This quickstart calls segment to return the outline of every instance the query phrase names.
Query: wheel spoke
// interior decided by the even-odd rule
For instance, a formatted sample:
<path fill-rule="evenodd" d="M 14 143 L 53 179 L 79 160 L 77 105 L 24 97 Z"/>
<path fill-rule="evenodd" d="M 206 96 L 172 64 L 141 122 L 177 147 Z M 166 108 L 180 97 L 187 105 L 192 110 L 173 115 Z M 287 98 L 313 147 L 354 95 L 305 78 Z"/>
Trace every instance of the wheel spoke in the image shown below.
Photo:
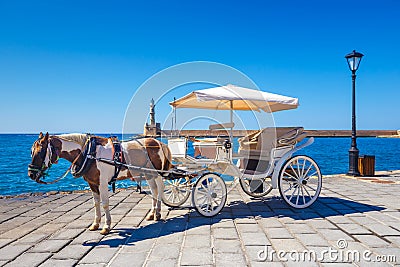
<path fill-rule="evenodd" d="M 181 200 L 180 196 L 182 195 L 178 193 L 180 192 L 177 192 L 177 195 L 176 193 L 178 200 L 179 203 Z"/>
<path fill-rule="evenodd" d="M 303 205 L 306 203 L 303 189 L 303 185 L 301 188 L 301 190 L 303 201 Z"/>
<path fill-rule="evenodd" d="M 219 187 L 220 188 L 216 188 L 212 191 L 217 192 L 222 192 L 223 190 L 223 189 Z"/>
<path fill-rule="evenodd" d="M 218 207 L 220 204 L 221 203 L 217 202 L 217 198 L 214 198 L 213 201 Z M 220 199 L 219 197 L 218 199 Z"/>
<path fill-rule="evenodd" d="M 299 167 L 300 167 L 299 164 L 300 166 L 299 162 L 299 158 L 297 158 L 296 161 L 297 161 L 297 165 L 296 165 L 298 173 L 301 179 L 301 173 Z"/>
<path fill-rule="evenodd" d="M 201 195 L 207 195 L 207 193 L 199 190 L 199 191 L 196 192 L 199 193 Z"/>
<path fill-rule="evenodd" d="M 287 171 L 285 170 L 284 174 L 286 174 L 292 178 L 296 180 L 297 180 L 299 179 L 295 177 L 289 173 L 285 172 Z"/>
<path fill-rule="evenodd" d="M 197 197 L 198 202 L 199 201 L 205 199 L 207 196 L 204 195 L 204 196 Z"/>
<path fill-rule="evenodd" d="M 209 191 L 208 188 L 204 187 L 204 186 L 201 182 L 201 186 L 204 191 L 207 192 Z"/>
<path fill-rule="evenodd" d="M 303 164 L 301 174 L 302 177 L 304 177 L 305 172 L 304 172 L 306 164 L 306 160 L 303 160 Z"/>
<path fill-rule="evenodd" d="M 304 185 L 307 187 L 316 192 L 318 191 L 312 187 L 308 185 Z"/>
<path fill-rule="evenodd" d="M 284 191 L 284 193 L 285 193 L 292 189 L 292 185 L 290 185 L 289 188 Z"/>
<path fill-rule="evenodd" d="M 312 177 L 319 172 L 316 171 L 314 172 L 310 175 L 309 175 L 304 179 L 307 180 Z"/>
<path fill-rule="evenodd" d="M 168 202 L 171 198 L 172 196 L 173 198 L 173 194 L 169 194 L 168 199 L 167 197 Z"/>
<path fill-rule="evenodd" d="M 203 202 L 202 203 L 201 207 L 202 206 L 203 206 L 207 203 L 208 199 L 208 197 L 205 197 Z"/>
<path fill-rule="evenodd" d="M 164 191 L 165 194 L 168 194 L 172 192 L 172 189 L 170 188 L 166 188 Z"/>
<path fill-rule="evenodd" d="M 181 189 L 177 190 L 182 194 L 185 195 L 187 191 L 188 190 Z"/>
<path fill-rule="evenodd" d="M 297 181 L 299 179 L 298 175 L 294 169 L 293 168 L 291 163 L 290 166 L 290 167 L 293 172 L 297 178 Z"/>
<path fill-rule="evenodd" d="M 290 202 L 293 197 L 298 188 L 295 188 L 292 193 L 289 199 Z"/>
<path fill-rule="evenodd" d="M 298 190 L 296 201 L 296 205 L 298 205 L 299 198 L 300 194 L 300 187 L 299 185 Z"/>
<path fill-rule="evenodd" d="M 212 211 L 211 204 L 209 200 L 206 205 L 207 205 L 207 211 L 210 212 Z"/>
<path fill-rule="evenodd" d="M 310 198 L 312 199 L 311 195 L 310 194 L 306 188 L 305 186 L 304 189 Z"/>

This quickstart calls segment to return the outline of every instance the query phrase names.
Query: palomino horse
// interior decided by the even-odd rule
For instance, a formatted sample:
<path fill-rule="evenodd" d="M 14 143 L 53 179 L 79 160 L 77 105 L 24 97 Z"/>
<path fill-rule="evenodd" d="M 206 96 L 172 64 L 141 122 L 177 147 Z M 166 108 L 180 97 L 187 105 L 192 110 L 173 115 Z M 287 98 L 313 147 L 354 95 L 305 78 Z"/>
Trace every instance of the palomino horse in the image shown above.
<path fill-rule="evenodd" d="M 158 140 L 151 138 L 144 138 L 121 143 L 122 151 L 125 158 L 129 164 L 136 166 L 155 170 L 153 171 L 144 171 L 137 169 L 129 169 L 123 166 L 117 177 L 117 180 L 125 179 L 139 176 L 148 181 L 153 199 L 152 204 L 152 209 L 145 219 L 150 220 L 160 220 L 161 216 L 161 200 L 164 184 L 161 177 L 157 171 L 168 171 L 171 167 L 171 154 L 167 146 Z M 35 141 L 32 147 L 32 161 L 28 169 L 28 176 L 33 180 L 39 183 L 46 183 L 39 179 L 44 175 L 44 173 L 52 164 L 57 163 L 58 158 L 64 158 L 76 166 L 82 166 L 85 160 L 84 151 L 87 144 L 89 136 L 85 134 L 69 134 L 49 136 L 49 134 L 44 135 L 40 133 L 38 140 Z M 82 174 L 83 178 L 87 181 L 92 192 L 95 209 L 95 215 L 93 224 L 89 228 L 91 231 L 99 229 L 101 217 L 100 202 L 101 201 L 105 214 L 105 223 L 100 233 L 105 234 L 110 233 L 111 219 L 109 208 L 109 203 L 108 184 L 115 173 L 115 165 L 103 162 L 97 160 L 93 160 L 92 164 Z M 97 158 L 113 160 L 113 145 L 111 139 L 95 136 L 95 154 Z"/>

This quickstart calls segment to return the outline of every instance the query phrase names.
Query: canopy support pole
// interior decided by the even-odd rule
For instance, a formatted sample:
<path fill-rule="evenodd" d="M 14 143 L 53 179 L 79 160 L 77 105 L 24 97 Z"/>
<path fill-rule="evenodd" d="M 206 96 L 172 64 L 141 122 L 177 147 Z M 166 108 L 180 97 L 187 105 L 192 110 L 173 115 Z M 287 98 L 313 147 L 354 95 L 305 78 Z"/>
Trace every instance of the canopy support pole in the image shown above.
<path fill-rule="evenodd" d="M 233 102 L 231 99 L 230 104 L 230 121 L 232 125 L 233 125 Z M 230 130 L 230 137 L 232 143 L 233 141 L 233 126 L 232 126 Z"/>

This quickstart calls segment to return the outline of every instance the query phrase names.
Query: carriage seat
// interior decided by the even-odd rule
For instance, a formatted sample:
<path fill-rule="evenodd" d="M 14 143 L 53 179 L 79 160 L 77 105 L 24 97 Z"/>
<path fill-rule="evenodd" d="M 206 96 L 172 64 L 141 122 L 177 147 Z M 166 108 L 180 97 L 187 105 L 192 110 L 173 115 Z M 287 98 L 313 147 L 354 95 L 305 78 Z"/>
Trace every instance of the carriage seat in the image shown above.
<path fill-rule="evenodd" d="M 194 157 L 198 159 L 216 159 L 221 153 L 222 147 L 225 140 L 229 139 L 229 136 L 223 136 L 227 134 L 227 129 L 232 128 L 236 125 L 232 122 L 227 123 L 223 123 L 213 124 L 209 125 L 209 131 L 222 131 L 222 136 L 219 132 L 217 137 L 203 138 L 201 139 L 191 138 L 191 141 L 193 141 L 194 153 Z"/>
<path fill-rule="evenodd" d="M 240 168 L 248 170 L 260 171 L 262 172 L 267 170 L 270 164 L 271 154 L 274 148 L 279 149 L 291 148 L 306 137 L 307 135 L 303 127 L 279 127 L 277 128 L 265 128 L 259 131 L 250 134 L 239 139 L 239 155 L 243 158 L 240 162 Z"/>
<path fill-rule="evenodd" d="M 265 148 L 269 148 L 286 146 L 290 146 L 294 145 L 304 139 L 307 135 L 303 127 L 277 127 L 275 129 L 276 133 L 274 133 L 274 128 L 266 128 L 247 135 L 239 139 L 239 150 L 250 150 L 254 151 L 261 150 L 265 150 Z"/>
<path fill-rule="evenodd" d="M 193 139 L 194 157 L 197 158 L 201 158 L 214 159 L 216 158 L 219 151 L 217 150 L 222 149 L 224 141 L 230 137 L 214 137 L 216 138 L 211 138 Z"/>

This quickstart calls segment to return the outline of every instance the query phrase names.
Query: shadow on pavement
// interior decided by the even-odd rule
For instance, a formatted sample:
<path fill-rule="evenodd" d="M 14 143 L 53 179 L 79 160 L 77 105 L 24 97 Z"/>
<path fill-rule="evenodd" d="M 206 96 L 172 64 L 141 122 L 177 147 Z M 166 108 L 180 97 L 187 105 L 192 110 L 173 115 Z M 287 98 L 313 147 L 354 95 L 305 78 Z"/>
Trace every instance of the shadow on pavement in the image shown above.
<path fill-rule="evenodd" d="M 201 216 L 198 212 L 192 209 L 185 215 L 178 216 L 162 221 L 132 229 L 114 227 L 108 236 L 104 237 L 100 242 L 86 242 L 82 244 L 85 246 L 97 246 L 99 245 L 112 247 L 127 246 L 134 246 L 135 242 L 169 235 L 198 227 L 204 225 L 210 225 L 228 219 L 253 218 L 259 219 L 272 217 L 281 218 L 288 217 L 294 220 L 309 220 L 319 218 L 328 218 L 332 216 L 363 213 L 373 211 L 380 211 L 386 209 L 383 207 L 370 205 L 344 199 L 333 197 L 320 197 L 311 207 L 304 209 L 295 209 L 290 207 L 279 197 L 272 197 L 263 199 L 255 199 L 248 203 L 241 201 L 233 201 L 226 205 L 221 213 L 211 218 Z"/>

